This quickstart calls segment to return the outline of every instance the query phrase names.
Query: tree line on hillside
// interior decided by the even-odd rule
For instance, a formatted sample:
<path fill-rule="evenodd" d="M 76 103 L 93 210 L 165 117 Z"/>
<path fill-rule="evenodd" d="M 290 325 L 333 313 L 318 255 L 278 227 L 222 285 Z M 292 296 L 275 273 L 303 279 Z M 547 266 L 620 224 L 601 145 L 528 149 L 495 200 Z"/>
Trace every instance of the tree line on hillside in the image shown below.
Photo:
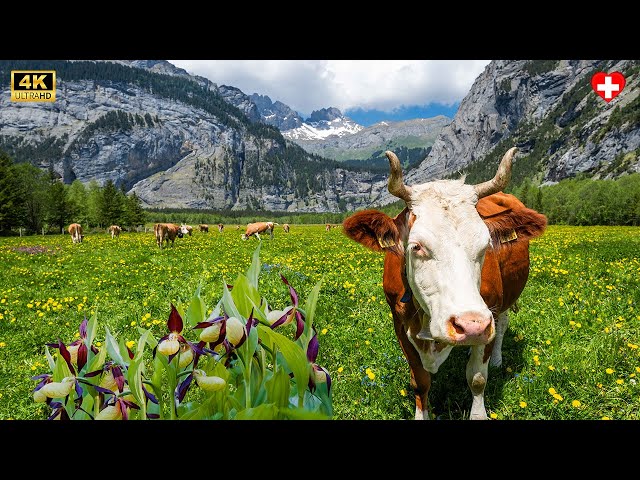
<path fill-rule="evenodd" d="M 128 228 L 148 223 L 166 222 L 170 223 L 244 225 L 252 222 L 269 220 L 284 224 L 339 224 L 353 212 L 298 213 L 255 210 L 236 211 L 228 210 L 168 209 L 143 209 L 140 200 L 135 193 L 128 195 L 109 180 L 101 187 L 95 179 L 86 185 L 77 180 L 70 185 L 64 185 L 52 170 L 44 171 L 28 163 L 14 163 L 6 153 L 0 150 L 0 235 L 16 234 L 20 228 L 22 233 L 27 234 L 48 232 L 59 233 L 73 222 L 81 223 L 85 229 L 105 229 L 112 223 Z M 582 175 L 572 179 L 566 179 L 554 185 L 540 186 L 528 179 L 508 193 L 512 193 L 527 206 L 547 215 L 550 224 L 583 225 L 640 225 L 640 172 L 614 179 L 594 180 Z M 399 201 L 378 209 L 393 217 L 404 208 L 404 203 Z"/>
<path fill-rule="evenodd" d="M 623 225 L 636 226 L 640 225 L 640 173 L 634 173 L 613 179 L 594 180 L 582 174 L 574 178 L 563 180 L 554 185 L 538 186 L 529 180 L 524 181 L 521 185 L 512 192 L 527 206 L 547 215 L 550 224 L 580 225 L 588 226 L 593 225 Z"/>
<path fill-rule="evenodd" d="M 64 184 L 53 170 L 46 171 L 27 163 L 14 163 L 6 153 L 0 150 L 0 235 L 14 234 L 18 231 L 22 234 L 47 233 L 51 231 L 58 233 L 64 231 L 69 224 L 75 222 L 80 223 L 87 230 L 94 228 L 105 229 L 115 223 L 125 228 L 145 224 L 147 215 L 142 208 L 140 200 L 135 194 L 128 195 L 109 180 L 101 187 L 95 179 L 86 186 L 77 179 L 70 185 Z"/>

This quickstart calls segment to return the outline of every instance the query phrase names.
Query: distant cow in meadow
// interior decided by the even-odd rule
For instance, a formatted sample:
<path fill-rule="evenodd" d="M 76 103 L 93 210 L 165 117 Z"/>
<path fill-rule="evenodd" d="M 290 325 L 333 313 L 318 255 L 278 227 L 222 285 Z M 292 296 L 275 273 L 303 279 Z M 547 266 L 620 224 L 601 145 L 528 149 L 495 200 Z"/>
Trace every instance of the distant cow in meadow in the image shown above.
<path fill-rule="evenodd" d="M 224 229 L 224 225 L 221 223 L 218 224 L 218 229 L 219 233 L 222 233 Z"/>
<path fill-rule="evenodd" d="M 289 224 L 285 223 L 284 225 L 283 223 L 283 229 L 285 233 L 289 233 L 290 229 L 290 228 Z"/>
<path fill-rule="evenodd" d="M 192 226 L 184 224 L 183 224 L 179 227 L 181 230 L 183 235 L 187 235 L 192 236 L 192 232 L 193 230 Z"/>
<path fill-rule="evenodd" d="M 111 225 L 108 229 L 108 233 L 110 233 L 112 238 L 119 237 L 120 233 L 121 233 L 122 229 L 120 226 L 116 225 Z"/>
<path fill-rule="evenodd" d="M 208 233 L 209 229 L 209 226 L 206 224 L 200 224 L 199 226 L 200 232 L 204 233 Z"/>
<path fill-rule="evenodd" d="M 326 232 L 330 231 L 331 227 L 332 228 L 331 224 L 327 223 L 325 226 L 325 230 Z"/>
<path fill-rule="evenodd" d="M 84 235 L 82 233 L 82 228 L 80 224 L 78 223 L 72 223 L 68 228 L 68 230 L 71 236 L 73 244 L 74 243 L 81 243 L 83 239 Z"/>
<path fill-rule="evenodd" d="M 258 222 L 254 223 L 251 223 L 247 225 L 245 233 L 241 235 L 242 240 L 247 240 L 249 237 L 254 236 L 259 240 L 261 240 L 260 233 L 266 233 L 270 235 L 271 239 L 273 239 L 273 233 L 274 225 L 279 225 L 278 223 L 272 222 Z"/>
<path fill-rule="evenodd" d="M 483 398 L 490 366 L 502 365 L 502 341 L 509 322 L 508 310 L 513 309 L 527 282 L 530 264 L 529 240 L 542 235 L 548 222 L 545 216 L 528 208 L 512 195 L 502 193 L 510 178 L 513 158 L 517 147 L 506 152 L 493 179 L 474 185 L 464 184 L 464 180 L 438 180 L 410 186 L 404 184 L 400 161 L 392 151 L 385 152 L 390 164 L 389 192 L 405 202 L 406 207 L 393 218 L 378 210 L 365 210 L 354 214 L 343 221 L 344 232 L 348 237 L 374 251 L 384 252 L 383 289 L 393 317 L 394 330 L 410 368 L 411 385 L 415 393 L 415 419 L 430 419 L 428 396 L 434 375 L 455 346 L 467 346 L 470 351 L 464 374 L 472 396 L 469 419 L 488 419 Z"/>
<path fill-rule="evenodd" d="M 183 238 L 183 233 L 181 227 L 175 224 L 169 223 L 159 223 L 154 225 L 154 234 L 156 239 L 157 245 L 161 248 L 163 248 L 163 243 L 166 241 L 167 246 L 171 240 L 172 247 L 174 243 L 176 237 Z"/>

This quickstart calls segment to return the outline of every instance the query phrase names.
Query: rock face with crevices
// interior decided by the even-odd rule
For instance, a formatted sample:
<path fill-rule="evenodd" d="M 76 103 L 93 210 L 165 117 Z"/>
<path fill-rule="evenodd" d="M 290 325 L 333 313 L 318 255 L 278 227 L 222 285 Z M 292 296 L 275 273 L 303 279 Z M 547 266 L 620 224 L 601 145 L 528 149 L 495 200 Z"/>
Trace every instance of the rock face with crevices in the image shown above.
<path fill-rule="evenodd" d="M 544 182 L 551 183 L 583 173 L 599 178 L 614 178 L 620 175 L 639 171 L 640 123 L 639 81 L 640 62 L 636 60 L 560 60 L 518 61 L 493 60 L 478 77 L 449 125 L 443 128 L 428 155 L 417 168 L 406 176 L 408 183 L 418 183 L 466 171 L 491 171 L 502 155 L 510 146 L 517 145 L 521 147 L 516 162 L 530 163 L 531 173 L 539 172 Z M 619 71 L 626 77 L 626 85 L 621 93 L 608 103 L 595 94 L 591 86 L 591 77 L 598 71 L 610 72 Z M 481 163 L 491 161 L 485 169 Z"/>
<path fill-rule="evenodd" d="M 144 206 L 165 208 L 253 209 L 320 212 L 362 208 L 369 205 L 384 187 L 384 176 L 340 168 L 333 162 L 310 154 L 281 136 L 277 129 L 262 122 L 256 106 L 249 97 L 234 87 L 220 87 L 200 77 L 193 77 L 160 61 L 82 62 L 51 62 L 58 73 L 57 100 L 52 103 L 11 103 L 8 82 L 0 86 L 0 147 L 19 161 L 29 161 L 45 169 L 51 167 L 65 183 L 96 180 L 101 184 L 110 180 L 139 196 Z M 0 62 L 2 78 L 11 78 L 5 71 L 31 66 L 16 67 L 13 62 Z"/>

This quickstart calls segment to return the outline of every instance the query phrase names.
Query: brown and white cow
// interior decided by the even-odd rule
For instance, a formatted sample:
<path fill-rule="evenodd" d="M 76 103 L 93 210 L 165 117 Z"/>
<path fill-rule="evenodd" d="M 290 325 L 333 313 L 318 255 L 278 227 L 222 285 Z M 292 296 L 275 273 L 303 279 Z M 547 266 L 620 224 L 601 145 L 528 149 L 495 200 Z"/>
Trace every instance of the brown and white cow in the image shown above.
<path fill-rule="evenodd" d="M 154 233 L 156 240 L 157 245 L 161 248 L 163 248 L 163 244 L 166 240 L 167 247 L 170 240 L 173 247 L 176 237 L 181 238 L 183 237 L 183 233 L 181 227 L 175 224 L 169 223 L 158 223 L 154 225 Z"/>
<path fill-rule="evenodd" d="M 284 224 L 283 225 L 283 229 L 285 233 L 289 233 L 290 229 L 290 225 L 286 223 Z"/>
<path fill-rule="evenodd" d="M 512 195 L 502 193 L 510 178 L 513 158 L 517 149 L 513 147 L 505 154 L 494 179 L 477 185 L 466 185 L 463 180 L 439 180 L 411 186 L 404 185 L 400 162 L 394 153 L 387 151 L 391 172 L 387 188 L 393 195 L 405 201 L 406 206 L 394 219 L 377 210 L 365 210 L 348 217 L 343 223 L 345 235 L 371 249 L 385 252 L 383 279 L 383 289 L 394 320 L 394 330 L 411 369 L 411 385 L 415 392 L 416 404 L 415 419 L 429 419 L 428 396 L 431 380 L 454 346 L 470 346 L 470 354 L 466 369 L 466 379 L 472 394 L 471 419 L 488 419 L 483 398 L 489 367 L 502 365 L 502 341 L 509 322 L 508 309 L 513 309 L 526 284 L 529 273 L 529 240 L 541 235 L 546 227 L 547 217 L 526 207 Z"/>
<path fill-rule="evenodd" d="M 122 229 L 120 226 L 116 225 L 111 225 L 108 229 L 108 233 L 110 233 L 112 238 L 119 237 L 120 233 L 121 233 Z"/>
<path fill-rule="evenodd" d="M 208 233 L 209 229 L 209 228 L 208 224 L 199 224 L 199 226 L 200 232 L 204 233 Z"/>
<path fill-rule="evenodd" d="M 224 225 L 220 223 L 218 225 L 218 229 L 219 233 L 222 233 L 224 229 Z"/>
<path fill-rule="evenodd" d="M 183 224 L 178 228 L 180 228 L 183 235 L 187 235 L 192 236 L 193 227 L 189 225 Z"/>
<path fill-rule="evenodd" d="M 331 224 L 327 223 L 325 226 L 325 230 L 326 232 L 330 231 L 331 228 Z"/>
<path fill-rule="evenodd" d="M 242 240 L 247 240 L 249 237 L 254 236 L 259 240 L 261 240 L 260 233 L 265 233 L 269 234 L 272 240 L 274 236 L 273 233 L 274 225 L 280 225 L 275 222 L 258 222 L 254 223 L 250 223 L 247 225 L 245 233 L 241 235 Z"/>
<path fill-rule="evenodd" d="M 83 239 L 84 235 L 82 233 L 82 228 L 80 224 L 78 223 L 72 223 L 68 228 L 68 232 L 70 233 L 72 240 L 73 243 L 81 243 Z"/>

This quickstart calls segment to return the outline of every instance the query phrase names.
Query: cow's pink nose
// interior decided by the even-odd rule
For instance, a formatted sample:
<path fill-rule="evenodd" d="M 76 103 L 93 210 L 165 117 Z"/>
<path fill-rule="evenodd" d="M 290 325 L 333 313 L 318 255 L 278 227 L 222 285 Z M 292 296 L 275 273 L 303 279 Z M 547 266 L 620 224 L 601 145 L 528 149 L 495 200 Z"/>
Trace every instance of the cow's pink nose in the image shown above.
<path fill-rule="evenodd" d="M 492 333 L 492 316 L 484 315 L 478 312 L 466 312 L 460 315 L 450 317 L 449 321 L 455 334 L 455 339 L 460 342 L 468 340 L 476 340 L 487 342 Z"/>

